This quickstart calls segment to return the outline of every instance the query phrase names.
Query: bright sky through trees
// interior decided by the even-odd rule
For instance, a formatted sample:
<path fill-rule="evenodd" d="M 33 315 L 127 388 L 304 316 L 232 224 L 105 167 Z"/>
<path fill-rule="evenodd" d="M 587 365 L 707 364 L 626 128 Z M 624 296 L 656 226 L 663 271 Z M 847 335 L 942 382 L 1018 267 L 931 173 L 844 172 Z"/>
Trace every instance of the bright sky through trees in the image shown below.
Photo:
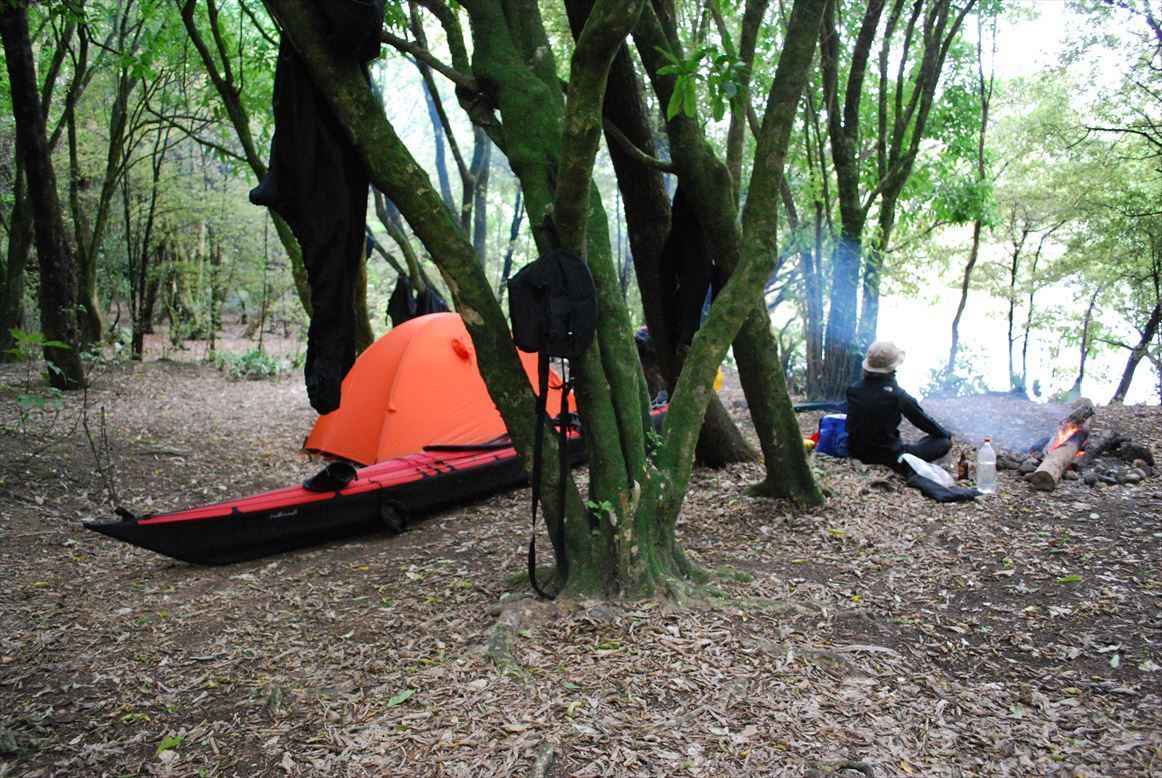
<path fill-rule="evenodd" d="M 1092 30 L 1093 21 L 1073 11 L 1063 0 L 1026 0 L 1007 3 L 998 25 L 998 44 L 994 65 L 998 80 L 1029 78 L 1060 64 L 1063 52 L 1075 38 Z M 908 352 L 908 361 L 900 370 L 900 383 L 919 392 L 929 381 L 929 372 L 947 358 L 951 312 L 955 307 L 957 278 L 967 246 L 967 239 L 954 242 L 952 266 L 928 299 L 905 299 L 898 295 L 884 302 L 878 336 L 897 340 Z M 1006 303 L 975 287 L 970 293 L 961 331 L 967 358 L 992 389 L 1001 390 L 1008 388 L 1005 311 Z M 1037 379 L 1044 397 L 1068 388 L 1076 375 L 1077 347 L 1063 346 L 1051 331 L 1035 332 L 1030 345 L 1030 384 Z M 1087 100 L 1101 99 L 1106 88 L 1112 91 L 1129 65 L 1122 53 L 1110 48 L 1089 47 L 1069 70 L 1094 89 L 1070 96 L 1074 106 L 1084 109 Z M 1117 385 L 1127 352 L 1106 348 L 1092 354 L 1082 391 L 1099 403 L 1108 401 Z M 1157 378 L 1151 365 L 1143 361 L 1126 402 L 1156 402 Z M 1071 306 L 1072 294 L 1065 286 L 1040 292 L 1042 305 Z M 984 262 L 1006 262 L 1001 234 L 995 234 L 983 253 Z M 1101 30 L 1129 39 L 1130 31 L 1123 26 Z M 1047 246 L 1049 256 L 1061 256 L 1064 246 Z M 966 35 L 975 39 L 976 25 L 966 25 Z M 1127 17 L 1119 13 L 1116 20 L 1124 26 Z M 1002 109 L 994 120 L 1004 122 Z M 1136 337 L 1129 331 L 1123 334 L 1128 340 Z"/>

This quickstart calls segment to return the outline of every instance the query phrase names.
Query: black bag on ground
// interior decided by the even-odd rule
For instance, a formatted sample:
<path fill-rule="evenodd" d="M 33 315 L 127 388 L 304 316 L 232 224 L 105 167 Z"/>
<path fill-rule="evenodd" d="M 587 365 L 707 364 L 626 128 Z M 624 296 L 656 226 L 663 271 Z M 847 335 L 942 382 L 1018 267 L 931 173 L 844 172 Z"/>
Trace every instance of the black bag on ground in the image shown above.
<path fill-rule="evenodd" d="M 547 419 L 547 400 L 549 385 L 549 359 L 555 357 L 565 360 L 579 358 L 592 341 L 596 331 L 597 312 L 596 289 L 590 272 L 580 255 L 555 247 L 524 267 L 508 283 L 510 316 L 512 321 L 513 339 L 519 349 L 538 354 L 538 396 L 533 457 L 532 490 L 532 530 L 528 553 L 528 572 L 531 586 L 539 596 L 552 599 L 539 585 L 536 578 L 535 533 L 536 516 L 540 495 L 543 437 Z M 570 423 L 568 400 L 571 384 L 567 365 L 563 369 L 558 435 L 559 462 L 558 517 L 563 521 L 565 506 L 564 484 L 568 474 L 567 436 Z M 561 526 L 555 529 L 549 526 L 556 564 L 563 575 L 568 571 Z"/>

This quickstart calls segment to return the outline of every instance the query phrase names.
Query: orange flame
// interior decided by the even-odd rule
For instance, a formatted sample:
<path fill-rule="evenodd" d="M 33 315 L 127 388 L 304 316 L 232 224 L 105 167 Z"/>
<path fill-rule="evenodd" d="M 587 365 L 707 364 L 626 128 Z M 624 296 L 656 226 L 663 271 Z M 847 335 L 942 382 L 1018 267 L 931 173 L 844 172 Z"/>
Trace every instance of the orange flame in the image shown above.
<path fill-rule="evenodd" d="M 1081 428 L 1076 424 L 1070 423 L 1058 429 L 1053 440 L 1046 451 L 1052 451 L 1058 448 L 1073 437 Z"/>

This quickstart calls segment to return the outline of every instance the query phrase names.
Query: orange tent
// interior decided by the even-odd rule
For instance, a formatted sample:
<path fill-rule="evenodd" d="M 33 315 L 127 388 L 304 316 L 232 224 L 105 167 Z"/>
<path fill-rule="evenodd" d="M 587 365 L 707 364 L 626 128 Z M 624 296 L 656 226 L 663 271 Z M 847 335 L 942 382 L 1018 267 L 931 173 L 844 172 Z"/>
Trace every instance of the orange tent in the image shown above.
<path fill-rule="evenodd" d="M 437 313 L 414 318 L 390 330 L 359 356 L 342 383 L 342 399 L 339 409 L 319 417 L 304 445 L 305 450 L 336 456 L 365 466 L 418 452 L 428 445 L 469 445 L 487 442 L 505 434 L 506 428 L 487 391 L 478 369 L 474 347 L 460 316 L 454 313 Z M 518 353 L 532 385 L 536 386 L 537 355 Z M 550 376 L 551 392 L 548 405 L 551 414 L 559 405 L 559 376 Z"/>

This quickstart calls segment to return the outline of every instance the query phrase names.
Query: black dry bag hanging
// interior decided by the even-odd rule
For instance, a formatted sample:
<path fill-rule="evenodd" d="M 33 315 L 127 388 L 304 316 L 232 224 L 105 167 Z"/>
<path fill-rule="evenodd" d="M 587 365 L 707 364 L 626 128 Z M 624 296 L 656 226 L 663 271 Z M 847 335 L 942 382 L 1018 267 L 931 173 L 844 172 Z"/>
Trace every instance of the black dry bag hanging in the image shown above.
<path fill-rule="evenodd" d="M 552 357 L 568 360 L 579 358 L 592 341 L 596 330 L 597 310 L 596 289 L 588 267 L 578 254 L 564 249 L 554 248 L 523 268 L 508 282 L 509 304 L 515 345 L 524 352 L 538 353 L 538 395 L 532 475 L 532 533 L 528 554 L 528 571 L 532 587 L 540 596 L 551 599 L 537 583 L 535 572 L 535 528 L 537 508 L 540 497 L 540 479 L 544 430 L 547 418 L 549 362 Z M 568 401 L 571 384 L 567 364 L 563 371 L 558 436 L 560 470 L 557 517 L 563 530 L 565 494 L 564 486 L 568 469 L 567 437 L 570 420 Z M 556 562 L 561 575 L 567 572 L 563 534 L 552 538 Z"/>

